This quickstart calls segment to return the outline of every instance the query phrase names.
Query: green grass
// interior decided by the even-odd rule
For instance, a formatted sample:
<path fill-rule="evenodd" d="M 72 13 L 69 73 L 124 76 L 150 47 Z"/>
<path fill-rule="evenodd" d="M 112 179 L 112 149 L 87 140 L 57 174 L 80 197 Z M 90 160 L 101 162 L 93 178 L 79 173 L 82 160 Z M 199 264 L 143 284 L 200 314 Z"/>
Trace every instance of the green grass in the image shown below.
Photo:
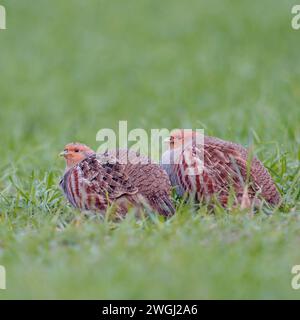
<path fill-rule="evenodd" d="M 102 0 L 70 1 L 46 0 L 34 1 L 0 0 L 7 10 L 7 30 L 0 32 L 0 262 L 7 269 L 7 291 L 0 291 L 0 299 L 19 298 L 300 298 L 300 292 L 291 288 L 291 267 L 300 263 L 299 241 L 300 237 L 300 66 L 299 62 L 300 32 L 291 29 L 291 8 L 295 1 L 273 0 L 242 1 L 238 0 L 181 1 L 177 0 Z M 97 148 L 96 133 L 101 128 L 117 128 L 119 120 L 129 120 L 129 128 L 204 128 L 206 133 L 247 145 L 252 143 L 258 156 L 269 169 L 283 196 L 283 207 L 270 215 L 259 213 L 252 218 L 247 212 L 217 210 L 215 215 L 208 214 L 204 207 L 195 213 L 183 206 L 168 222 L 154 215 L 138 221 L 131 215 L 119 224 L 102 220 L 96 216 L 84 217 L 68 206 L 57 186 L 64 165 L 57 155 L 67 142 L 78 140 Z"/>

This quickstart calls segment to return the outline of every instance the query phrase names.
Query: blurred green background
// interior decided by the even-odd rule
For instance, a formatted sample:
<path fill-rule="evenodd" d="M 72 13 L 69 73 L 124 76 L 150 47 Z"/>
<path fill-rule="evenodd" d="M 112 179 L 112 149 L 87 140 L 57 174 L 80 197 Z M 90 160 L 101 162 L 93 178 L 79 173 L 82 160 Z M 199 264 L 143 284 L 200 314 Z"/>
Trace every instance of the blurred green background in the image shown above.
<path fill-rule="evenodd" d="M 251 1 L 229 0 L 163 0 L 68 0 L 64 1 L 52 0 L 0 0 L 7 10 L 7 30 L 0 32 L 0 263 L 7 268 L 7 291 L 0 291 L 0 298 L 300 298 L 300 293 L 290 287 L 292 265 L 300 263 L 299 245 L 300 233 L 299 203 L 300 111 L 300 32 L 291 28 L 291 9 L 296 1 L 280 0 L 257 0 Z M 96 132 L 102 128 L 117 128 L 119 120 L 128 120 L 129 128 L 204 128 L 206 133 L 247 145 L 253 142 L 256 152 L 271 172 L 284 198 L 284 207 L 269 218 L 261 213 L 253 219 L 243 212 L 222 212 L 215 216 L 208 215 L 204 209 L 195 215 L 185 208 L 167 223 L 155 217 L 138 222 L 131 217 L 119 226 L 96 218 L 84 218 L 67 206 L 57 186 L 64 164 L 56 156 L 69 141 L 80 141 L 96 147 Z"/>

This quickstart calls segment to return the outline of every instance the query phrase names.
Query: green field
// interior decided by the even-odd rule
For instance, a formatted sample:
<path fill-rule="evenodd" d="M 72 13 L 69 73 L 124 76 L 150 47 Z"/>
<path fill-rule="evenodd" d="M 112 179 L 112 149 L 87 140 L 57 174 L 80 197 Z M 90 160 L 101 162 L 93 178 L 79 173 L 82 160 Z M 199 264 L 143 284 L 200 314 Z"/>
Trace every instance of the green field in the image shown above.
<path fill-rule="evenodd" d="M 291 9 L 296 1 L 274 0 L 189 0 L 71 0 L 0 0 L 7 13 L 7 30 L 0 31 L 0 265 L 6 266 L 7 290 L 0 290 L 0 299 L 21 298 L 90 298 L 94 299 L 177 298 L 259 298 L 300 298 L 300 290 L 293 290 L 291 268 L 300 262 L 300 62 L 300 32 L 291 28 Z M 203 207 L 193 213 L 187 206 L 179 207 L 174 217 L 166 221 L 154 215 L 138 221 L 130 214 L 122 223 L 103 221 L 97 216 L 85 217 L 69 206 L 57 186 L 65 165 L 58 155 L 67 142 L 80 141 L 97 148 L 96 133 L 101 128 L 117 129 L 119 120 L 128 120 L 129 128 L 205 128 L 205 133 L 246 145 L 253 144 L 255 152 L 270 171 L 283 197 L 283 206 L 272 214 L 258 213 L 253 217 L 246 212 L 219 209 L 212 215 Z"/>

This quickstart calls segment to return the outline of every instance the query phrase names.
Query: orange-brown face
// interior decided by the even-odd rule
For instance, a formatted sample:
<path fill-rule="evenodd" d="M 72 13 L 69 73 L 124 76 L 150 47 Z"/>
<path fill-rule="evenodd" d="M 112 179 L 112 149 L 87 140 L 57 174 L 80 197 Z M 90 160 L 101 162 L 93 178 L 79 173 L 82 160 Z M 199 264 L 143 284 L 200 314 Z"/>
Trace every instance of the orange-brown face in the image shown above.
<path fill-rule="evenodd" d="M 74 166 L 83 160 L 90 155 L 94 153 L 94 151 L 85 145 L 84 144 L 76 143 L 70 143 L 65 146 L 64 150 L 60 155 L 64 157 L 66 160 L 67 168 L 70 168 Z"/>
<path fill-rule="evenodd" d="M 172 131 L 169 138 L 168 137 L 165 141 L 168 145 L 170 149 L 176 149 L 183 146 L 194 138 L 196 133 L 191 130 L 178 129 L 173 131 Z"/>

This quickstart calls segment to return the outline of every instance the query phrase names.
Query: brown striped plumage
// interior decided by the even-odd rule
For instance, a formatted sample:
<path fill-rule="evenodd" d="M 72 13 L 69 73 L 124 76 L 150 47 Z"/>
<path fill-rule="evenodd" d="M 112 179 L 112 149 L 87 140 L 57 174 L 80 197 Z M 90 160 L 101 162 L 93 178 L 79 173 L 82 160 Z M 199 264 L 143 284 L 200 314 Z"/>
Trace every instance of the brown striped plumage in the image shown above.
<path fill-rule="evenodd" d="M 128 152 L 124 150 L 116 153 L 114 152 L 107 152 L 103 154 L 98 154 L 91 152 L 86 156 L 76 159 L 76 161 L 68 167 L 60 184 L 69 202 L 75 207 L 81 210 L 98 211 L 104 213 L 108 206 L 113 205 L 116 207 L 116 211 L 122 215 L 126 214 L 129 208 L 133 206 L 140 208 L 143 206 L 149 207 L 154 210 L 165 216 L 171 216 L 174 212 L 174 208 L 170 199 L 170 182 L 168 176 L 159 165 L 149 163 L 148 159 L 144 157 L 139 158 L 144 162 L 133 164 L 123 164 Z M 64 156 L 71 153 L 65 149 Z M 84 151 L 85 145 L 75 144 L 81 146 Z"/>
<path fill-rule="evenodd" d="M 237 144 L 212 137 L 204 136 L 204 148 L 196 143 L 194 143 L 195 133 L 185 133 L 181 130 L 177 130 L 171 135 L 170 144 L 170 148 L 163 156 L 163 163 L 171 155 L 177 154 L 180 159 L 179 163 L 175 164 L 163 164 L 163 166 L 168 173 L 172 184 L 176 189 L 179 195 L 187 194 L 196 198 L 197 201 L 208 201 L 215 195 L 222 204 L 226 206 L 230 192 L 234 192 L 237 202 L 242 203 L 247 199 L 249 206 L 252 202 L 259 203 L 261 198 L 272 205 L 278 205 L 280 202 L 280 195 L 268 171 L 256 157 L 252 157 L 252 162 L 248 152 L 245 148 Z M 200 158 L 203 162 L 203 171 L 198 171 L 198 164 Z M 185 174 L 192 169 L 193 174 Z M 181 147 L 185 139 L 184 149 Z"/>

